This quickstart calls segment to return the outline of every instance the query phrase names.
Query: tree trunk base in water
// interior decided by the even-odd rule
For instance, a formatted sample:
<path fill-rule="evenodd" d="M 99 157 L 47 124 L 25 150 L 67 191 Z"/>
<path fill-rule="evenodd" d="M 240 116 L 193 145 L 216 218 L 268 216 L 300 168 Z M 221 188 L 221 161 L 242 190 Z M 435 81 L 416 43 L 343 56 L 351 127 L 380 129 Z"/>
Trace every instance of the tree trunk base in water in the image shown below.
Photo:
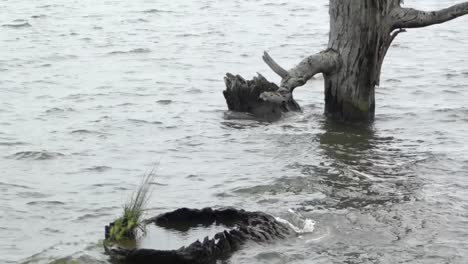
<path fill-rule="evenodd" d="M 187 230 L 202 225 L 222 224 L 226 226 L 232 227 L 232 229 L 217 233 L 211 240 L 207 236 L 202 242 L 196 241 L 188 246 L 175 250 L 163 250 L 136 248 L 134 249 L 126 249 L 118 246 L 110 247 L 104 243 L 106 253 L 114 259 L 125 263 L 144 264 L 152 263 L 165 264 L 214 264 L 218 261 L 227 259 L 245 243 L 250 241 L 257 242 L 271 242 L 277 239 L 283 239 L 298 236 L 289 226 L 279 222 L 272 216 L 261 212 L 248 212 L 243 210 L 229 209 L 214 210 L 210 208 L 206 208 L 201 210 L 183 208 L 172 212 L 166 213 L 150 219 L 146 221 L 147 225 L 152 224 L 169 229 L 179 229 L 182 227 Z M 106 226 L 106 240 L 108 235 L 109 226 Z"/>
<path fill-rule="evenodd" d="M 281 93 L 281 89 L 275 84 L 270 82 L 260 74 L 251 80 L 246 80 L 241 76 L 228 73 L 225 78 L 226 89 L 223 93 L 227 103 L 229 111 L 248 113 L 254 118 L 269 121 L 277 120 L 282 117 L 283 113 L 294 111 L 300 111 L 300 108 L 296 101 L 292 98 L 292 93 Z"/>

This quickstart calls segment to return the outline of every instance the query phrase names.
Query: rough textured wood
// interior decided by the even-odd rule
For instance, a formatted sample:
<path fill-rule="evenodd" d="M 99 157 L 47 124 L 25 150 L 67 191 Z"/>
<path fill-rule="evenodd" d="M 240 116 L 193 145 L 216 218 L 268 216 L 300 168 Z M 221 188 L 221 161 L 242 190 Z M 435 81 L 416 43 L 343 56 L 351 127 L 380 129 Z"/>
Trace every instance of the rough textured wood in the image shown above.
<path fill-rule="evenodd" d="M 443 23 L 464 15 L 468 14 L 468 2 L 452 6 L 448 8 L 437 11 L 428 12 L 426 11 L 422 11 L 410 8 L 401 8 L 395 9 L 392 14 L 394 22 L 393 28 L 418 28 Z"/>
<path fill-rule="evenodd" d="M 339 54 L 335 51 L 329 48 L 328 50 L 315 54 L 304 59 L 296 66 L 288 71 L 286 71 L 279 66 L 270 56 L 266 51 L 264 54 L 263 59 L 272 70 L 282 77 L 281 86 L 280 90 L 284 90 L 291 93 L 295 88 L 303 85 L 310 79 L 318 73 L 331 74 L 339 67 L 340 63 Z M 278 71 L 282 72 L 281 75 Z"/>
<path fill-rule="evenodd" d="M 273 100 L 266 100 L 266 94 L 278 92 L 279 88 L 276 84 L 270 82 L 260 74 L 252 80 L 246 80 L 238 75 L 235 76 L 227 72 L 225 79 L 226 89 L 223 93 L 230 111 L 250 113 L 253 118 L 269 121 L 274 121 L 280 118 L 285 112 L 296 111 L 300 111 L 300 108 L 296 101 L 293 99 L 292 95 L 286 98 L 281 98 L 282 100 L 275 101 Z"/>
<path fill-rule="evenodd" d="M 403 28 L 423 26 L 447 21 L 468 12 L 468 3 L 458 5 L 436 12 L 424 12 L 400 7 L 401 1 L 391 0 L 368 0 L 352 1 L 330 0 L 330 14 L 331 18 L 329 48 L 337 51 L 340 55 L 342 64 L 339 70 L 333 74 L 325 74 L 325 110 L 326 114 L 348 121 L 366 121 L 374 119 L 375 109 L 375 87 L 380 84 L 380 78 L 383 61 L 392 42 L 399 33 L 404 32 Z"/>
<path fill-rule="evenodd" d="M 370 0 L 350 1 L 330 0 L 330 14 L 331 18 L 329 48 L 335 50 L 340 54 L 342 63 L 340 68 L 335 74 L 325 74 L 325 112 L 334 117 L 349 121 L 373 120 L 375 107 L 375 86 L 379 84 L 381 67 L 385 54 L 393 39 L 392 34 L 392 24 L 389 20 L 388 14 L 400 3 L 396 1 L 380 1 Z"/>

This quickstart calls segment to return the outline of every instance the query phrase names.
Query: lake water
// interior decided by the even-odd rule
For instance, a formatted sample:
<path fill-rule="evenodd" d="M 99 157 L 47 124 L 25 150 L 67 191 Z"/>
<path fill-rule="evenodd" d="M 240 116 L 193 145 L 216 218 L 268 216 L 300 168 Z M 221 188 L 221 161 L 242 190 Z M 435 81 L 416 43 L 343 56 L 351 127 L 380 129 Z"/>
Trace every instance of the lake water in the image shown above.
<path fill-rule="evenodd" d="M 0 263 L 47 263 L 57 260 L 76 260 L 83 263 L 108 263 L 101 244 L 105 225 L 120 215 L 123 205 L 146 173 L 156 166 L 158 175 L 148 217 L 181 207 L 231 206 L 252 210 L 261 210 L 291 221 L 298 217 L 315 221 L 314 231 L 297 238 L 266 245 L 250 245 L 233 256 L 229 263 L 464 263 L 468 258 L 468 108 L 468 48 L 467 17 L 425 29 L 414 29 L 398 36 L 387 56 L 383 70 L 381 87 L 377 89 L 376 121 L 369 127 L 357 127 L 334 124 L 324 118 L 323 78 L 319 75 L 294 93 L 305 111 L 272 124 L 224 119 L 223 76 L 228 71 L 250 78 L 258 71 L 274 82 L 280 81 L 260 59 L 265 49 L 284 67 L 291 67 L 304 57 L 324 49 L 328 40 L 328 1 L 214 0 L 188 1 L 90 1 L 0 0 L 0 198 Z M 461 1 L 449 0 L 407 0 L 406 5 L 428 10 L 442 8 Z"/>

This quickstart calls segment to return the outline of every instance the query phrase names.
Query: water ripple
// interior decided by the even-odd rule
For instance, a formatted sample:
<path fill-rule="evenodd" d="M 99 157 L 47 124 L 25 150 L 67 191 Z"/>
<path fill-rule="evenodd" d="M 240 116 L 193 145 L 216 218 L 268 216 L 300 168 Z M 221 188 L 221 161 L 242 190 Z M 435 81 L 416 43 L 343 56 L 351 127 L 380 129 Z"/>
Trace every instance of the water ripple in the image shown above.
<path fill-rule="evenodd" d="M 2 27 L 12 28 L 16 28 L 16 29 L 32 27 L 32 25 L 31 24 L 27 22 L 23 22 L 23 23 L 6 24 L 3 24 Z"/>
<path fill-rule="evenodd" d="M 65 156 L 64 154 L 56 152 L 40 151 L 22 151 L 6 157 L 18 160 L 51 160 L 56 158 Z"/>
<path fill-rule="evenodd" d="M 111 55 L 130 54 L 136 54 L 151 53 L 151 50 L 147 48 L 138 48 L 134 49 L 126 51 L 115 51 L 109 52 L 106 54 Z"/>

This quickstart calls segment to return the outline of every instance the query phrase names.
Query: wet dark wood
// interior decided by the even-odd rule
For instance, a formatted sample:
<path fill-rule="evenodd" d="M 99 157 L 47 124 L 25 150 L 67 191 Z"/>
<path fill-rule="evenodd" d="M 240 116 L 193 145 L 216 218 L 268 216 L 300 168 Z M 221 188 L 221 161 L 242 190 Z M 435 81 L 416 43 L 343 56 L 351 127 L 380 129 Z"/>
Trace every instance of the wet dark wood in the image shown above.
<path fill-rule="evenodd" d="M 278 102 L 264 99 L 269 96 L 275 96 L 280 88 L 275 84 L 270 82 L 260 74 L 251 80 L 246 80 L 239 75 L 233 75 L 228 72 L 224 80 L 225 80 L 226 88 L 223 92 L 229 111 L 249 113 L 252 118 L 268 121 L 275 121 L 282 117 L 283 113 L 294 111 L 301 111 L 299 106 L 292 96 L 282 98 Z"/>

